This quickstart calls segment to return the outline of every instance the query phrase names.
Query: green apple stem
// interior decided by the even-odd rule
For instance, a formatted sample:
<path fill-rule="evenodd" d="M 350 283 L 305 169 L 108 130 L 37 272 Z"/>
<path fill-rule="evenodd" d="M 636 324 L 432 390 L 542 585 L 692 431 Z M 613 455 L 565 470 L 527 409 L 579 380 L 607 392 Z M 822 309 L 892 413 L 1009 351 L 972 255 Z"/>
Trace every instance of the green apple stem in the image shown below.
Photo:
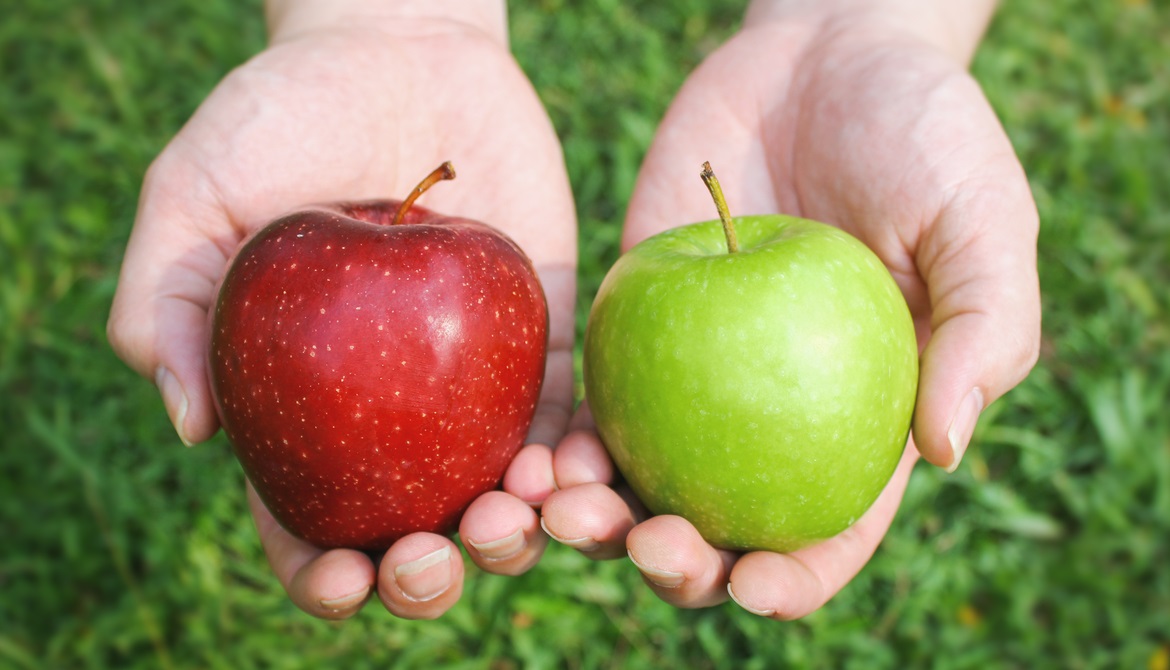
<path fill-rule="evenodd" d="M 400 224 L 406 213 L 419 196 L 439 181 L 454 179 L 456 175 L 451 161 L 445 161 L 422 180 L 399 206 L 390 225 Z"/>
<path fill-rule="evenodd" d="M 736 253 L 739 249 L 735 228 L 721 187 L 711 167 L 709 162 L 704 162 L 702 166 L 701 178 L 707 187 L 715 203 L 723 227 L 729 253 Z"/>

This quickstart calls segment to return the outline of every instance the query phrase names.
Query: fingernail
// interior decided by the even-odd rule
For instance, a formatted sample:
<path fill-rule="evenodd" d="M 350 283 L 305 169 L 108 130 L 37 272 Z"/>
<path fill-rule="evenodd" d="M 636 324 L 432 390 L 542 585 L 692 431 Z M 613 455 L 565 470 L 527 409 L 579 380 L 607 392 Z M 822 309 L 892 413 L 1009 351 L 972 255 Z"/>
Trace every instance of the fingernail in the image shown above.
<path fill-rule="evenodd" d="M 731 583 L 728 583 L 727 589 L 730 596 L 733 601 L 744 610 L 756 615 L 764 617 L 772 617 L 775 613 L 775 609 L 763 610 L 754 608 L 747 605 L 737 597 L 732 587 Z"/>
<path fill-rule="evenodd" d="M 559 543 L 570 547 L 582 552 L 591 552 L 598 549 L 601 545 L 593 538 L 588 536 L 584 537 L 568 539 L 562 538 L 550 531 L 542 517 L 541 522 L 541 526 L 546 533 L 553 539 Z"/>
<path fill-rule="evenodd" d="M 156 371 L 155 378 L 156 385 L 159 390 L 172 423 L 182 443 L 189 447 L 194 445 L 185 435 L 184 424 L 188 409 L 188 401 L 183 389 L 176 377 L 169 369 L 160 366 Z"/>
<path fill-rule="evenodd" d="M 395 568 L 394 575 L 400 589 L 407 598 L 416 602 L 424 602 L 434 599 L 449 588 L 451 579 L 450 556 L 450 547 L 444 547 L 418 559 L 401 565 Z"/>
<path fill-rule="evenodd" d="M 367 586 L 361 590 L 338 598 L 330 599 L 320 599 L 320 605 L 324 608 L 335 612 L 339 612 L 351 609 L 363 603 L 369 595 L 370 587 Z"/>
<path fill-rule="evenodd" d="M 947 432 L 947 437 L 952 449 L 953 455 L 952 463 L 946 468 L 946 472 L 951 473 L 955 472 L 959 466 L 971 439 L 980 413 L 983 408 L 983 394 L 977 386 L 962 400 L 952 420 Z"/>
<path fill-rule="evenodd" d="M 648 581 L 658 586 L 665 588 L 677 588 L 685 581 L 685 577 L 684 573 L 658 569 L 645 565 L 637 560 L 630 552 L 626 552 L 629 558 Z"/>
<path fill-rule="evenodd" d="M 502 561 L 513 557 L 521 553 L 527 546 L 526 538 L 522 529 L 517 529 L 514 533 L 497 540 L 480 543 L 474 542 L 469 538 L 465 538 L 466 542 L 486 559 L 494 561 Z"/>

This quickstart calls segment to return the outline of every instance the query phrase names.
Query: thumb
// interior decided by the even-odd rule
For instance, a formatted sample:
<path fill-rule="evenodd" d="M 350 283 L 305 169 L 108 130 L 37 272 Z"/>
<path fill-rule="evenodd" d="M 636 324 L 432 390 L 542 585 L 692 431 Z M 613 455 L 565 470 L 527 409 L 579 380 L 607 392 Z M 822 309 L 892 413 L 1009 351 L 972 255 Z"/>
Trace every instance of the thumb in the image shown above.
<path fill-rule="evenodd" d="M 213 301 L 216 284 L 226 265 L 228 250 L 234 249 L 239 236 L 231 233 L 222 210 L 187 194 L 198 191 L 197 180 L 177 178 L 176 173 L 165 173 L 155 164 L 145 178 L 137 217 L 128 243 L 107 325 L 107 337 L 116 354 L 134 370 L 156 383 L 178 436 L 188 446 L 210 438 L 218 428 L 206 371 L 208 311 Z M 227 234 L 218 241 L 208 235 L 218 220 Z"/>
<path fill-rule="evenodd" d="M 1038 358 L 1040 335 L 1040 301 L 1036 262 L 1038 217 L 1022 172 L 1013 191 L 1004 192 L 1002 179 L 997 181 L 998 190 L 980 190 L 974 183 L 963 186 L 975 196 L 953 198 L 924 239 L 917 262 L 928 289 L 931 306 L 931 334 L 921 357 L 919 396 L 913 425 L 914 439 L 924 459 L 951 472 L 957 468 L 969 444 L 981 411 L 1025 378 Z"/>

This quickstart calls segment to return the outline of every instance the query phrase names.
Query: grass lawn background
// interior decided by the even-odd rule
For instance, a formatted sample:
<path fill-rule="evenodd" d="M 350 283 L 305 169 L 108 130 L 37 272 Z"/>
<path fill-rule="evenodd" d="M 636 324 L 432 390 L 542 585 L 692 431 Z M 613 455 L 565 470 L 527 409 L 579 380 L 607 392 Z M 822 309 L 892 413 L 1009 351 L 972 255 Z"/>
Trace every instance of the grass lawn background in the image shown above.
<path fill-rule="evenodd" d="M 625 560 L 596 565 L 556 546 L 530 574 L 512 579 L 472 572 L 461 604 L 437 622 L 400 622 L 375 605 L 341 625 L 312 619 L 294 609 L 267 568 L 245 506 L 241 473 L 222 438 L 188 451 L 177 441 L 153 387 L 120 364 L 104 340 L 105 320 L 144 169 L 222 75 L 264 45 L 260 2 L 176 0 L 162 3 L 40 1 L 10 4 L 0 19 L 0 668 L 733 667 L 1170 668 L 1170 261 L 1170 11 L 1165 0 L 1006 2 L 973 66 L 1029 171 L 1043 221 L 1040 256 L 1045 336 L 1041 361 L 1029 379 L 986 413 L 964 466 L 952 477 L 920 466 L 887 540 L 862 574 L 822 611 L 793 624 L 760 620 L 729 605 L 701 611 L 679 611 L 657 601 Z M 549 109 L 564 143 L 581 222 L 581 317 L 617 250 L 618 229 L 638 165 L 660 115 L 687 71 L 737 26 L 741 2 L 686 0 L 654 2 L 535 0 L 511 3 L 513 48 Z"/>

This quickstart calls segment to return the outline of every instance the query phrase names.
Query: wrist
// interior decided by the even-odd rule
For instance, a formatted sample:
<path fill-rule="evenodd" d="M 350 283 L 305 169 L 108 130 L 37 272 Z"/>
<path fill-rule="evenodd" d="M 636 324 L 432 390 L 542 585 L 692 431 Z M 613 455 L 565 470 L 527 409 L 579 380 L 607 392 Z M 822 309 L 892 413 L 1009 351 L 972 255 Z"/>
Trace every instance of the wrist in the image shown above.
<path fill-rule="evenodd" d="M 833 33 L 843 30 L 885 31 L 919 39 L 936 47 L 966 66 L 970 61 L 995 10 L 996 0 L 950 0 L 943 2 L 936 0 L 751 0 L 743 26 L 751 27 L 773 21 L 804 22 L 815 25 L 820 30 Z"/>
<path fill-rule="evenodd" d="M 405 22 L 444 22 L 458 25 L 481 32 L 505 47 L 508 42 L 506 5 L 504 0 L 401 0 L 390 2 L 383 0 L 266 0 L 266 18 L 271 43 L 286 40 L 298 35 L 323 29 L 351 26 L 382 26 Z"/>

